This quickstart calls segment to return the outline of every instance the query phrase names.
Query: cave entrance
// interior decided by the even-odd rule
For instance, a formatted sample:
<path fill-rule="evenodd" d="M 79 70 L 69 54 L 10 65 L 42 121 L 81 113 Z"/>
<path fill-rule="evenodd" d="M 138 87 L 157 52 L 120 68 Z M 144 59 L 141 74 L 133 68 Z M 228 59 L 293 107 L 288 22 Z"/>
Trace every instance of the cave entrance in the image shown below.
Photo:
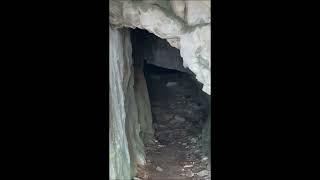
<path fill-rule="evenodd" d="M 137 176 L 142 179 L 210 179 L 210 147 L 209 143 L 210 139 L 210 96 L 202 91 L 202 84 L 197 81 L 194 74 L 190 70 L 183 67 L 183 62 L 178 49 L 170 46 L 168 42 L 144 30 L 135 29 L 131 31 L 132 50 L 135 75 L 135 83 L 144 79 L 146 82 L 151 109 L 152 117 L 151 127 L 154 134 L 150 142 L 142 132 L 141 136 L 145 144 L 145 150 L 147 163 L 144 169 L 140 169 Z"/>

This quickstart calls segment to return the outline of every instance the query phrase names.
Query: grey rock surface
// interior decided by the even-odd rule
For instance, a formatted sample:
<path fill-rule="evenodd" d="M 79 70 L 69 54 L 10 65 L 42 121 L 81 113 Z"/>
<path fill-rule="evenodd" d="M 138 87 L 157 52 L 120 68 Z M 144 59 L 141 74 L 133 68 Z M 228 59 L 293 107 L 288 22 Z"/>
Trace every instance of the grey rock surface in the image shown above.
<path fill-rule="evenodd" d="M 210 23 L 211 21 L 211 15 L 210 10 L 211 12 L 210 0 L 196 0 L 198 1 L 192 0 L 186 0 L 186 13 L 185 18 L 188 24 L 192 26 L 201 24 Z"/>
<path fill-rule="evenodd" d="M 127 93 L 123 90 L 127 88 L 127 84 L 123 82 L 128 82 L 128 76 L 125 75 L 124 70 L 129 71 L 125 68 L 124 64 L 131 64 L 130 59 L 124 58 L 124 45 L 122 40 L 125 36 L 125 32 L 121 30 L 116 30 L 110 27 L 109 28 L 110 45 L 111 44 L 109 53 L 110 77 L 109 100 L 109 140 L 110 144 L 109 149 L 109 165 L 110 179 L 130 179 L 130 171 L 127 170 L 130 169 L 130 157 L 129 153 L 128 142 L 125 131 L 126 116 L 125 103 L 125 93 Z"/>
<path fill-rule="evenodd" d="M 109 134 L 110 132 L 109 147 L 109 163 L 110 179 L 129 179 L 135 175 L 137 171 L 137 165 L 145 165 L 145 160 L 144 141 L 152 139 L 153 134 L 151 110 L 146 87 L 146 83 L 143 77 L 141 77 L 141 72 L 136 71 L 136 77 L 132 63 L 132 50 L 130 38 L 130 34 L 128 29 L 116 29 L 109 27 L 110 46 L 109 61 L 110 68 L 109 91 L 109 115 Z"/>
<path fill-rule="evenodd" d="M 211 35 L 211 30 L 210 25 L 211 21 L 210 14 L 210 1 L 186 1 L 185 8 L 187 12 L 186 16 L 186 20 L 181 18 L 182 15 L 183 3 L 170 2 L 162 4 L 158 1 L 131 1 L 122 1 L 110 0 L 109 5 L 110 5 L 109 18 L 111 24 L 117 27 L 125 26 L 125 27 L 145 29 L 163 39 L 169 39 L 169 43 L 175 47 L 180 48 L 180 53 L 183 60 L 183 64 L 185 68 L 189 68 L 196 76 L 197 80 L 203 84 L 203 91 L 210 95 L 211 93 L 211 78 L 210 74 L 211 68 Z"/>

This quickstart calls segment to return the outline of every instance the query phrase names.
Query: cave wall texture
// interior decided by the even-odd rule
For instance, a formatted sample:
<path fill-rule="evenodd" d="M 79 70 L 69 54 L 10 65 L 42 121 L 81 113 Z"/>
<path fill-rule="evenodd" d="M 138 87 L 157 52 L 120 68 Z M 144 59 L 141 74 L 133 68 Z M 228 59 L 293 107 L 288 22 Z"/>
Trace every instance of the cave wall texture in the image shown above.
<path fill-rule="evenodd" d="M 180 49 L 180 54 L 183 59 L 183 63 L 184 67 L 188 67 L 196 76 L 197 80 L 203 84 L 203 91 L 210 95 L 211 91 L 210 87 L 211 83 L 211 63 L 210 59 L 211 55 L 211 15 L 210 10 L 211 8 L 210 1 L 206 0 L 192 1 L 177 1 L 137 0 L 133 1 L 127 0 L 123 1 L 119 0 L 109 0 L 109 6 L 110 10 L 109 15 L 110 24 L 114 27 L 123 27 L 144 29 L 154 34 L 163 39 L 165 39 L 174 47 Z M 183 14 L 183 18 L 179 16 Z"/>
<path fill-rule="evenodd" d="M 109 52 L 109 71 L 110 75 L 109 86 L 109 162 L 110 179 L 129 179 L 137 172 L 137 165 L 145 165 L 144 141 L 150 140 L 153 135 L 152 122 L 152 118 L 150 106 L 149 97 L 145 80 L 139 71 L 135 71 L 133 66 L 131 41 L 130 40 L 130 33 L 128 29 L 113 29 L 109 27 L 110 48 Z"/>
<path fill-rule="evenodd" d="M 189 69 L 195 74 L 196 78 L 203 86 L 202 90 L 210 96 L 211 78 L 210 80 L 211 66 L 210 58 L 211 52 L 211 39 L 210 34 L 211 28 L 210 7 L 210 1 L 206 0 L 192 1 L 185 0 L 177 1 L 145 0 L 109 0 L 109 71 L 110 75 L 109 84 L 109 165 L 110 179 L 124 179 L 128 180 L 136 174 L 137 166 L 145 164 L 144 143 L 151 140 L 154 132 L 152 128 L 152 119 L 148 92 L 143 73 L 140 66 L 134 67 L 133 62 L 129 28 L 135 28 L 144 29 L 167 41 L 173 47 L 179 49 L 183 66 Z M 153 58 L 154 63 L 160 63 L 161 58 L 154 60 Z M 165 56 L 161 51 L 159 57 Z"/>
<path fill-rule="evenodd" d="M 127 96 L 127 88 L 131 70 L 130 68 L 131 60 L 123 54 L 126 53 L 126 47 L 123 41 L 125 39 L 126 31 L 113 29 L 109 27 L 109 41 L 110 45 L 109 54 L 109 78 L 110 76 L 109 83 L 109 161 L 110 179 L 130 179 L 130 171 L 127 170 L 130 169 L 130 157 L 129 153 L 128 142 L 125 131 L 126 127 L 125 125 L 127 117 L 125 107 L 125 99 Z"/>

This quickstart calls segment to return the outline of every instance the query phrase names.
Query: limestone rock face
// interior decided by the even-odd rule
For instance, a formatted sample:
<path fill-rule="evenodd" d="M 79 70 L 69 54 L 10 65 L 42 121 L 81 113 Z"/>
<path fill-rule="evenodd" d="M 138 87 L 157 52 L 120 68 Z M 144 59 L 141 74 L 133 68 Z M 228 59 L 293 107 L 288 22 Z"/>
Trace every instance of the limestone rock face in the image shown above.
<path fill-rule="evenodd" d="M 187 0 L 186 3 L 186 20 L 188 24 L 188 25 L 192 26 L 201 24 L 210 23 L 211 21 L 211 15 L 210 17 L 211 11 L 210 0 Z"/>
<path fill-rule="evenodd" d="M 201 89 L 209 95 L 211 91 L 211 63 L 210 59 L 211 55 L 211 39 L 210 35 L 211 29 L 210 24 L 205 26 L 196 27 L 191 31 L 181 36 L 180 44 L 181 44 L 180 52 L 183 59 L 184 66 L 189 68 L 196 76 L 196 78 L 199 82 L 203 83 L 203 89 Z"/>
<path fill-rule="evenodd" d="M 211 28 L 210 27 L 211 20 L 210 13 L 210 1 L 206 0 L 193 1 L 191 0 L 178 2 L 172 1 L 162 2 L 164 1 L 129 1 L 131 0 L 122 1 L 110 0 L 110 9 L 109 17 L 111 25 L 118 27 L 124 27 L 145 29 L 159 37 L 168 41 L 170 45 L 179 49 L 184 62 L 184 66 L 189 68 L 196 76 L 198 81 L 203 84 L 203 91 L 210 95 L 211 93 L 211 81 L 210 77 L 211 65 L 210 63 L 211 59 L 210 45 L 211 41 L 210 32 Z M 184 14 L 184 18 L 182 18 L 182 14 Z"/>
<path fill-rule="evenodd" d="M 119 18 L 122 17 L 123 12 L 121 11 L 123 10 L 122 3 L 119 1 L 114 0 L 110 0 L 109 3 L 109 18 L 110 24 L 112 24 L 114 26 L 121 26 L 123 23 L 122 18 Z"/>
<path fill-rule="evenodd" d="M 176 48 L 179 49 L 180 49 L 180 39 L 178 38 L 173 38 L 171 39 L 167 39 L 167 41 L 171 46 Z"/>
<path fill-rule="evenodd" d="M 109 54 L 109 71 L 110 75 L 109 84 L 109 128 L 109 138 L 109 150 L 110 152 L 109 157 L 110 179 L 131 179 L 136 172 L 137 165 L 144 165 L 145 163 L 144 145 L 140 135 L 141 132 L 148 133 L 152 136 L 153 130 L 148 128 L 148 122 L 152 123 L 152 119 L 149 117 L 151 113 L 148 109 L 147 99 L 142 97 L 146 96 L 147 89 L 143 82 L 139 80 L 136 86 L 141 92 L 137 93 L 134 89 L 135 78 L 132 57 L 132 50 L 130 38 L 130 33 L 128 29 L 114 29 L 109 26 L 109 35 L 110 39 Z"/>
<path fill-rule="evenodd" d="M 171 9 L 170 2 L 169 0 L 142 0 L 143 3 L 148 4 L 152 4 L 157 5 L 162 8 L 165 9 L 169 10 Z"/>
<path fill-rule="evenodd" d="M 170 0 L 170 4 L 172 9 L 177 16 L 184 20 L 185 20 L 186 4 L 186 2 L 182 0 L 179 1 L 175 0 Z"/>
<path fill-rule="evenodd" d="M 182 34 L 184 30 L 184 23 L 181 19 L 176 17 L 173 12 L 160 6 L 159 3 L 152 3 L 152 1 L 133 1 L 127 0 L 129 1 L 122 1 L 113 3 L 109 3 L 111 9 L 109 15 L 110 23 L 116 25 L 122 24 L 122 26 L 133 28 L 137 27 L 141 29 L 145 29 L 154 34 L 162 38 L 174 38 L 178 34 Z M 164 23 L 170 26 L 163 26 Z M 117 12 L 123 12 L 121 14 Z M 158 1 L 161 2 L 166 2 L 164 1 Z M 122 10 L 117 10 L 120 8 Z M 110 0 L 115 1 L 117 0 Z"/>
<path fill-rule="evenodd" d="M 127 138 L 125 132 L 126 113 L 124 101 L 125 95 L 126 83 L 124 83 L 124 79 L 128 79 L 124 74 L 124 70 L 129 71 L 126 67 L 130 63 L 129 60 L 124 57 L 123 41 L 122 41 L 124 34 L 121 30 L 115 30 L 109 27 L 110 47 L 109 61 L 110 71 L 109 70 L 110 75 L 109 84 L 110 82 L 109 95 L 109 144 L 110 142 L 109 151 L 109 163 L 110 179 L 130 179 L 130 171 L 127 170 L 130 169 L 130 158 Z"/>

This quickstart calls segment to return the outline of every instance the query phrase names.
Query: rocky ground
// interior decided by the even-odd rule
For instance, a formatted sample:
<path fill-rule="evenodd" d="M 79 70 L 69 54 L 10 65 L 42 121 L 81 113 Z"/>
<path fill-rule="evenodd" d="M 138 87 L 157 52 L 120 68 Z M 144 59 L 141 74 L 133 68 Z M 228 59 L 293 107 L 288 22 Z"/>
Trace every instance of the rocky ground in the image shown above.
<path fill-rule="evenodd" d="M 164 73 L 160 74 L 150 74 L 147 78 L 153 117 L 153 123 L 155 130 L 155 138 L 153 142 L 145 146 L 147 163 L 145 167 L 140 167 L 136 179 L 170 180 L 206 180 L 211 179 L 211 174 L 210 170 L 209 159 L 202 151 L 201 130 L 203 121 L 207 117 L 205 104 L 201 100 L 197 94 L 198 89 L 188 74 L 180 73 L 175 73 L 167 74 Z"/>

